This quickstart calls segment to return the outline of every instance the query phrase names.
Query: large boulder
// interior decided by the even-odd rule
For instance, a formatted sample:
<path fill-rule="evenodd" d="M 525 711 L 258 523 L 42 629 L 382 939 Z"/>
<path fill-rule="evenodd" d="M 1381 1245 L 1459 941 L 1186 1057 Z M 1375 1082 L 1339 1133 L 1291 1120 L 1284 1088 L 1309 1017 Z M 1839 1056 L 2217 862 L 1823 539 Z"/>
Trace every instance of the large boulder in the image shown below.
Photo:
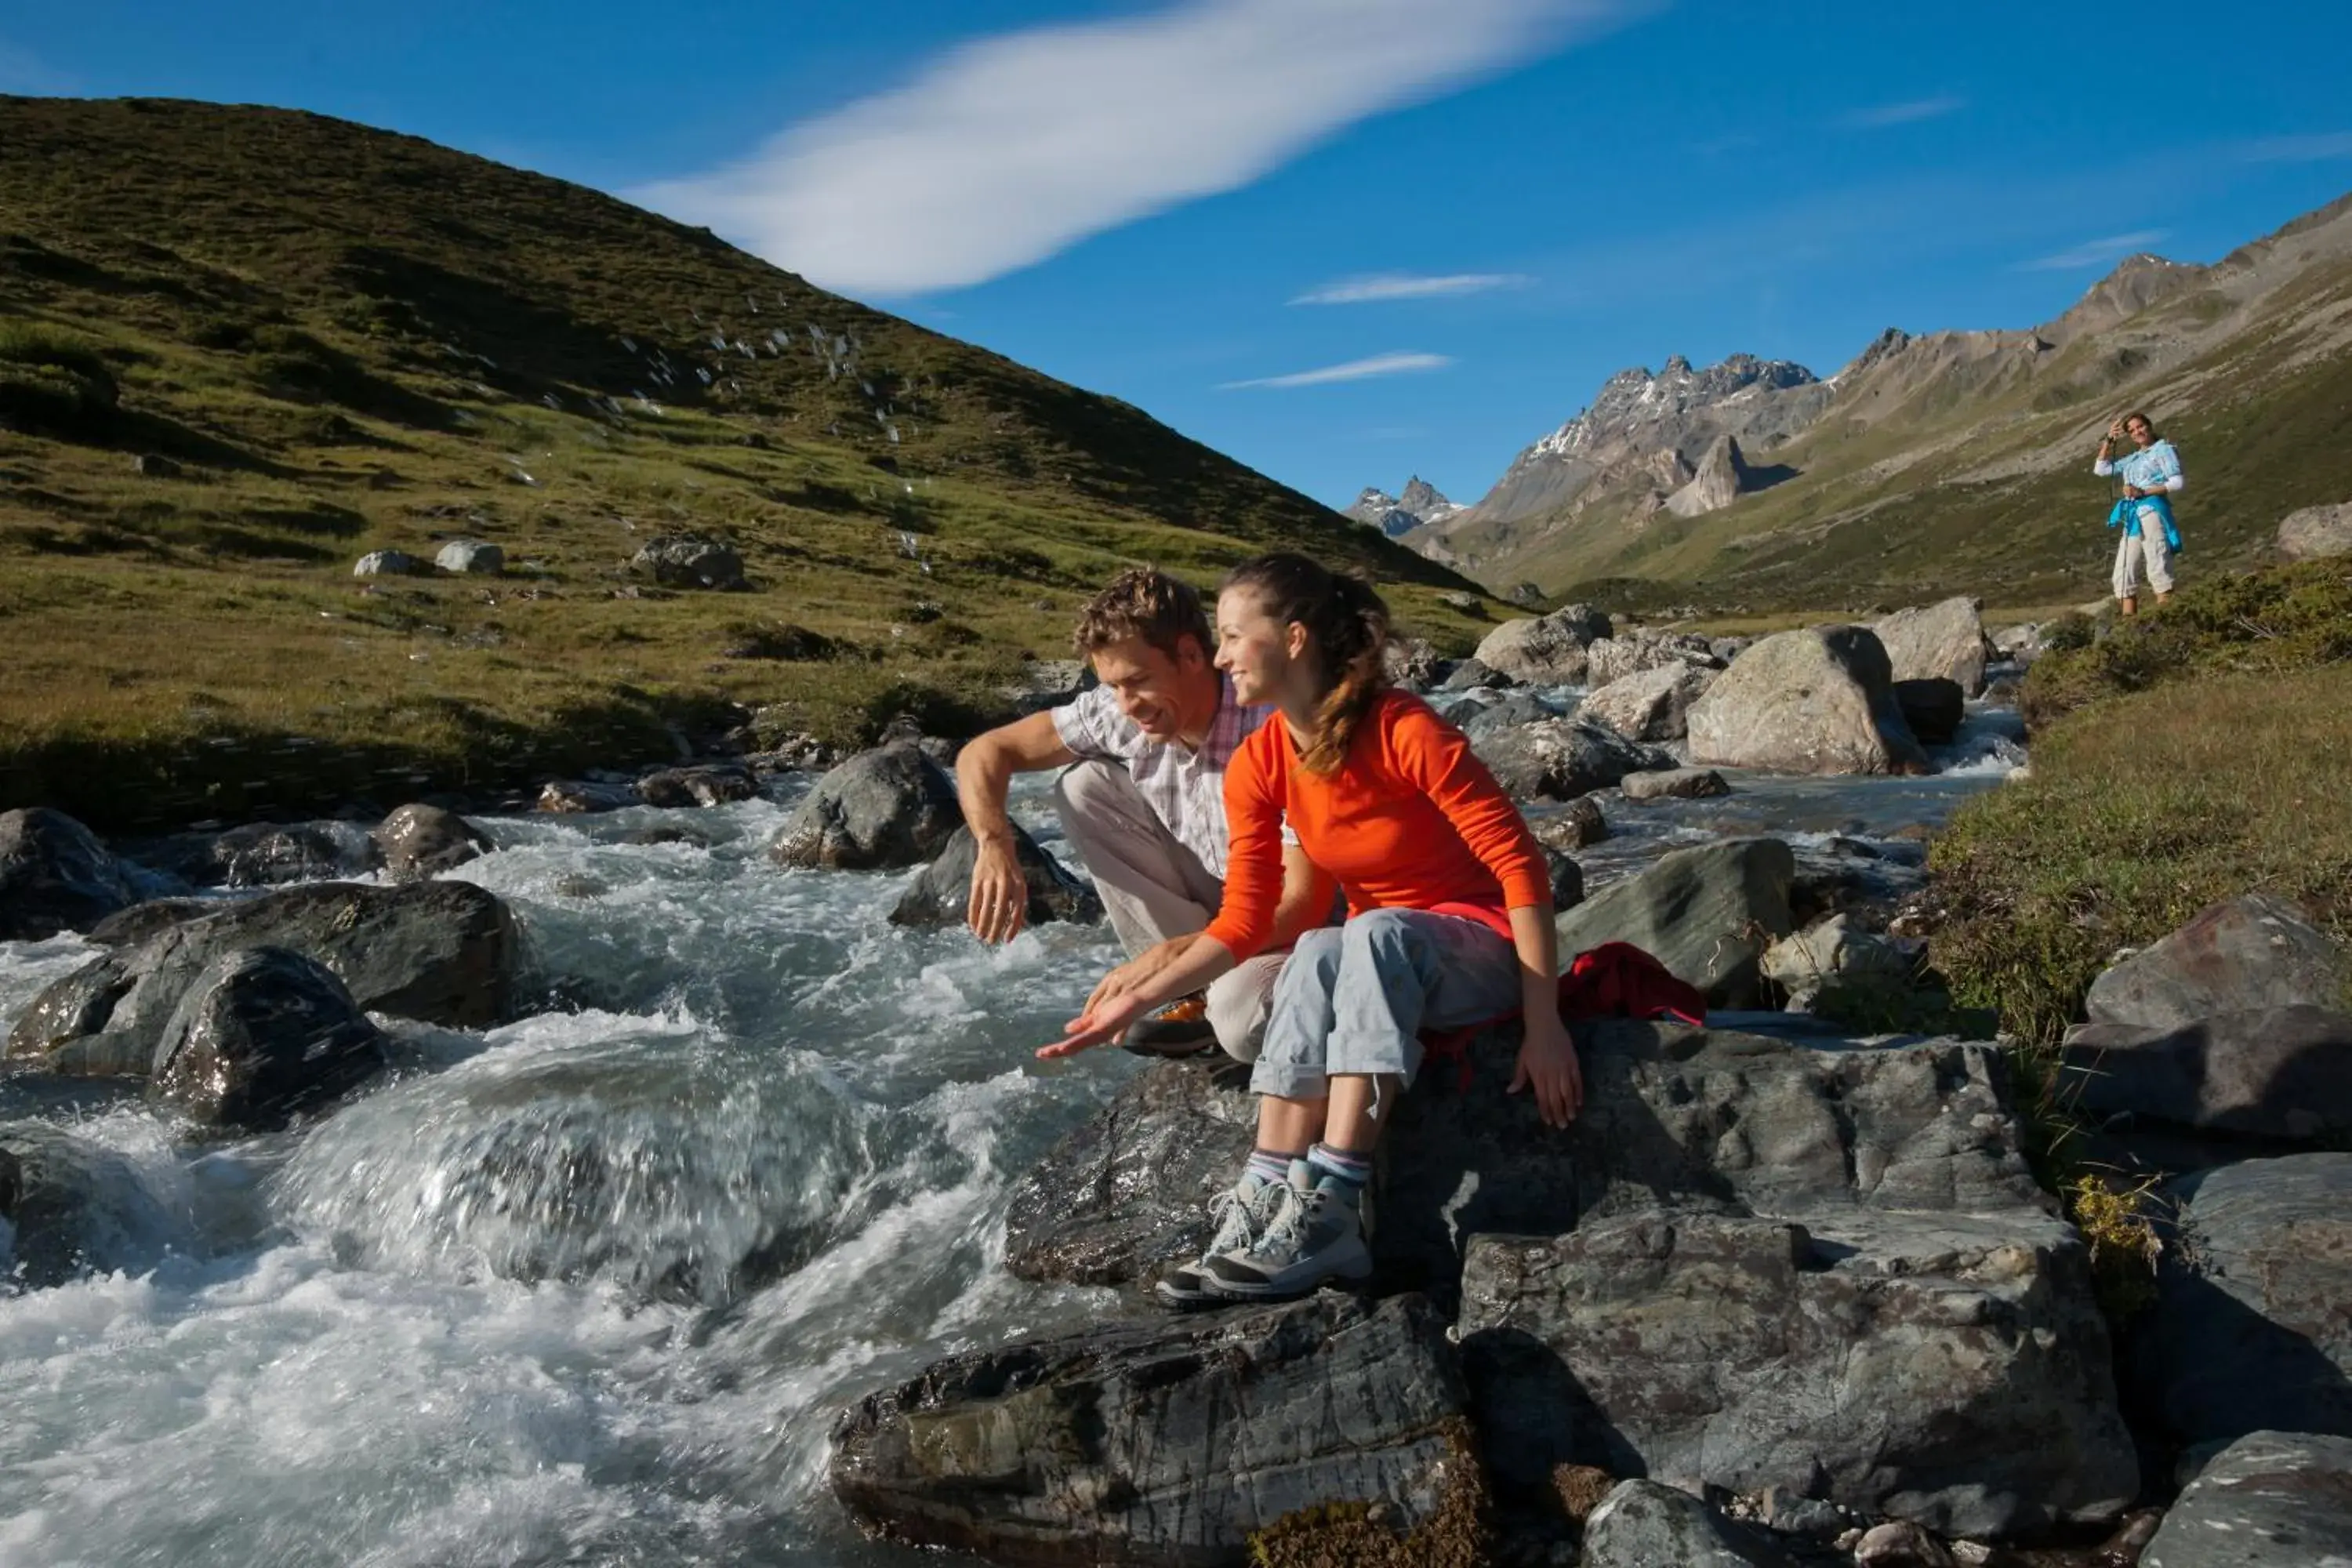
<path fill-rule="evenodd" d="M 2278 1430 L 2248 1434 L 2209 1458 L 2169 1510 L 2139 1559 L 2142 1568 L 2329 1568 L 2352 1562 L 2352 1439 Z"/>
<path fill-rule="evenodd" d="M 1916 738 L 1927 746 L 1946 744 L 1954 740 L 1966 716 L 1964 689 L 1958 682 L 1940 677 L 1896 679 L 1894 688 L 1896 702 Z"/>
<path fill-rule="evenodd" d="M 2289 560 L 2305 561 L 2352 554 L 2352 501 L 2336 505 L 2323 505 L 2300 510 L 2284 518 L 2277 531 L 2277 546 Z"/>
<path fill-rule="evenodd" d="M 0 813 L 0 940 L 40 940 L 67 931 L 85 929 L 134 902 L 138 896 L 121 863 L 79 820 L 49 807 L 33 807 Z"/>
<path fill-rule="evenodd" d="M 1604 889 L 1558 919 L 1558 945 L 1563 960 L 1611 941 L 1630 942 L 1654 955 L 1675 975 L 1703 991 L 1714 1006 L 1752 1006 L 1758 1000 L 1759 961 L 1767 945 L 1793 928 L 1789 895 L 1797 863 L 1787 844 L 1772 837 L 1728 840 L 1670 853 L 1640 875 Z"/>
<path fill-rule="evenodd" d="M 1512 691 L 1493 699 L 1465 704 L 1457 726 L 1474 742 L 1523 726 L 1559 718 L 1559 711 L 1529 692 Z"/>
<path fill-rule="evenodd" d="M 1252 1536 L 1314 1509 L 1333 1523 L 1376 1504 L 1394 1528 L 1420 1535 L 1419 1548 L 1397 1561 L 1469 1562 L 1478 1548 L 1476 1460 L 1466 1443 L 1461 1385 L 1443 1318 L 1416 1297 L 1366 1303 L 1328 1296 L 1268 1309 L 1101 1329 L 1066 1338 L 967 1352 L 934 1364 L 908 1384 L 866 1397 L 843 1414 L 833 1432 L 830 1483 L 845 1508 L 866 1530 L 898 1542 L 970 1552 L 999 1563 L 1103 1563 L 1185 1568 L 1250 1561 Z"/>
<path fill-rule="evenodd" d="M 648 541 L 636 553 L 630 564 L 667 586 L 694 589 L 748 590 L 740 554 L 729 545 L 697 536 L 667 534 Z"/>
<path fill-rule="evenodd" d="M 2183 1445 L 2231 1440 L 2265 1429 L 2352 1435 L 2352 1152 L 2311 1152 L 2234 1163 L 2191 1173 L 2169 1184 L 2162 1195 L 2175 1231 L 2159 1259 L 2157 1303 L 2136 1326 L 2129 1366 L 2144 1403 L 2172 1437 Z"/>
<path fill-rule="evenodd" d="M 1896 704 L 1886 651 L 1868 628 L 1847 626 L 1790 631 L 1764 638 L 1742 653 L 1688 710 L 1687 725 L 1692 761 L 1794 773 L 1881 774 L 1926 771 L 1927 759 Z"/>
<path fill-rule="evenodd" d="M 1570 605 L 1542 617 L 1507 620 L 1484 638 L 1473 655 L 1480 663 L 1517 681 L 1533 684 L 1568 684 L 1581 681 L 1586 676 L 1590 644 L 1611 636 L 1612 625 L 1606 614 L 1585 605 Z"/>
<path fill-rule="evenodd" d="M 1674 758 L 1663 750 L 1632 742 L 1611 728 L 1579 719 L 1549 719 L 1471 735 L 1473 748 L 1506 791 L 1518 800 L 1565 800 L 1619 784 L 1628 773 L 1674 767 Z"/>
<path fill-rule="evenodd" d="M 503 550 L 496 544 L 476 540 L 456 540 L 444 544 L 436 553 L 435 563 L 440 571 L 460 574 L 499 574 L 503 571 L 504 560 Z"/>
<path fill-rule="evenodd" d="M 1617 679 L 1590 693 L 1578 706 L 1578 716 L 1602 723 L 1635 742 L 1659 742 L 1681 739 L 1686 732 L 1688 710 L 1711 686 L 1718 675 L 1713 668 L 1677 662 L 1660 665 Z"/>
<path fill-rule="evenodd" d="M 2084 1243 L 2065 1221 L 2022 1203 L 1995 1213 L 1817 1210 L 1800 1224 L 1777 1215 L 1682 1212 L 1588 1220 L 1566 1237 L 1475 1237 L 1465 1258 L 1459 1332 L 1486 1446 L 1504 1483 L 1538 1479 L 1559 1462 L 1585 1463 L 1686 1486 L 1750 1493 L 1782 1487 L 1861 1512 L 1902 1517 L 1943 1533 L 2011 1535 L 2115 1518 L 2139 1489 L 2137 1458 L 2116 1403 L 2107 1332 L 2095 1300 Z"/>
<path fill-rule="evenodd" d="M 2057 1086 L 2058 1101 L 2090 1118 L 2127 1118 L 2134 1127 L 2147 1121 L 2196 1131 L 2340 1148 L 2352 1144 L 2352 1014 L 2306 1005 L 2217 1015 L 2168 1029 L 2110 1024 L 2078 1025 L 2065 1037 Z"/>
<path fill-rule="evenodd" d="M 1714 653 L 1709 639 L 1696 634 L 1648 631 L 1630 631 L 1616 637 L 1599 639 L 1588 647 L 1587 683 L 1596 689 L 1637 673 L 1672 667 L 1717 668 L 1722 665 Z"/>
<path fill-rule="evenodd" d="M 513 915 L 495 895 L 468 882 L 442 880 L 391 888 L 337 883 L 315 884 L 267 894 L 206 917 L 171 925 L 141 942 L 114 948 L 44 989 L 20 1016 L 8 1040 L 7 1056 L 35 1061 L 55 1071 L 92 1077 L 148 1073 L 179 1003 L 217 957 L 247 947 L 283 947 L 315 960 L 340 979 L 361 1008 L 457 1027 L 485 1027 L 509 1016 L 520 980 L 522 938 Z"/>
<path fill-rule="evenodd" d="M 1879 620 L 1873 628 L 1886 651 L 1895 681 L 1942 678 L 1958 683 L 1967 696 L 1979 695 L 1984 689 L 1989 645 L 1976 604 L 1967 597 L 1953 597 L 1927 607 L 1904 609 Z"/>
<path fill-rule="evenodd" d="M 2292 902 L 2259 891 L 2219 902 L 2201 910 L 2184 926 L 2105 972 L 2093 983 L 2085 997 L 2086 1018 L 2095 1023 L 2161 1030 L 2177 1029 L 2215 1015 L 2303 1005 L 2329 1007 L 2344 1001 L 2348 970 L 2343 951 Z"/>
<path fill-rule="evenodd" d="M 1502 689 L 1516 684 L 1511 677 L 1488 666 L 1474 656 L 1456 662 L 1439 684 L 1438 689 L 1446 693 L 1480 689 Z"/>
<path fill-rule="evenodd" d="M 150 1093 L 202 1124 L 247 1131 L 271 1131 L 341 1096 L 384 1065 L 383 1035 L 362 1014 L 341 982 L 317 962 L 282 948 L 237 949 L 217 957 L 192 984 L 164 1027 L 153 1061 Z"/>
<path fill-rule="evenodd" d="M 197 887 L 257 888 L 366 875 L 383 866 L 383 849 L 366 826 L 335 819 L 291 824 L 255 823 L 216 833 L 181 834 L 132 847 L 131 852 L 144 864 Z"/>
<path fill-rule="evenodd" d="M 953 782 L 912 742 L 902 741 L 856 755 L 824 774 L 771 846 L 772 858 L 783 866 L 843 869 L 892 868 L 914 866 L 937 857 L 963 821 Z"/>
<path fill-rule="evenodd" d="M 425 804 L 413 803 L 394 809 L 371 834 L 381 854 L 385 876 L 395 883 L 426 879 L 494 850 L 493 841 L 455 813 Z"/>
<path fill-rule="evenodd" d="M 45 1121 L 0 1121 L 0 1276 L 37 1289 L 60 1284 L 86 1271 L 145 1272 L 194 1240 L 186 1217 L 143 1180 L 137 1166 L 123 1154 Z"/>
<path fill-rule="evenodd" d="M 977 843 L 968 827 L 959 826 L 940 854 L 911 883 L 887 919 L 896 925 L 932 928 L 961 924 L 966 921 L 971 882 L 976 861 Z M 1023 829 L 1014 825 L 1015 853 L 1027 886 L 1024 923 L 1035 925 L 1056 921 L 1092 923 L 1103 919 L 1104 909 L 1090 881 L 1069 872 Z"/>
<path fill-rule="evenodd" d="M 1794 1563 L 1769 1534 L 1725 1517 L 1685 1491 L 1648 1479 L 1632 1479 L 1615 1486 L 1587 1518 L 1579 1568 L 1794 1568 Z"/>

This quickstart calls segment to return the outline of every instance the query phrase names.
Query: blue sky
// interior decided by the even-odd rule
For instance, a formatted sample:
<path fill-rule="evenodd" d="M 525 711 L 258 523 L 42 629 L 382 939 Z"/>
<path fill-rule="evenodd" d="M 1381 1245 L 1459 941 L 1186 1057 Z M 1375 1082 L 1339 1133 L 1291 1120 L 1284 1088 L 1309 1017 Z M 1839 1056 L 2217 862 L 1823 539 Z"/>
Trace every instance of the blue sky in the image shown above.
<path fill-rule="evenodd" d="M 1968 8 L 1739 0 L 889 0 L 883 4 L 425 0 L 351 15 L 296 0 L 83 0 L 0 11 L 0 91 L 163 95 L 299 106 L 388 127 L 617 193 L 701 223 L 815 280 L 1142 407 L 1177 427 L 1334 505 L 1419 471 L 1459 501 L 1474 500 L 1521 447 L 1574 414 L 1613 370 L 1748 351 L 1832 372 L 1883 328 L 2024 327 L 2053 316 L 2128 250 L 2205 262 L 2352 187 L 2352 108 L 2340 90 L 2352 6 L 2297 4 L 2084 5 L 1987 0 Z"/>

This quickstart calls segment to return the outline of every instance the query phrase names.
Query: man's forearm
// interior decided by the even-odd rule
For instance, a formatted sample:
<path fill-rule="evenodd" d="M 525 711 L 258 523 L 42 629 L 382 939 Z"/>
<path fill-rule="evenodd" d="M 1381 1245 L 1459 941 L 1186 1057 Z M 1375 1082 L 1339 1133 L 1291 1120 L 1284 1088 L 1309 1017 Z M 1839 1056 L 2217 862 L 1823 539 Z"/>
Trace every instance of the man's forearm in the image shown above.
<path fill-rule="evenodd" d="M 966 824 L 980 843 L 1012 842 L 1013 826 L 1005 808 L 1013 770 L 1011 759 L 998 748 L 978 740 L 960 752 L 956 764 L 959 801 Z"/>

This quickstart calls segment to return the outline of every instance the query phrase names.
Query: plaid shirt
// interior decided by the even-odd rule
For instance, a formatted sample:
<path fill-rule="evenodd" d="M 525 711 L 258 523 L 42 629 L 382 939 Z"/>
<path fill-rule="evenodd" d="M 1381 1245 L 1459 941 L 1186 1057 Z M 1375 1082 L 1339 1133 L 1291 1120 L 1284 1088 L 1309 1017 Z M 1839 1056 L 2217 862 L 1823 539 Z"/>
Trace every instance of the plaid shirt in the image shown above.
<path fill-rule="evenodd" d="M 1223 794 L 1224 769 L 1244 741 L 1274 711 L 1270 706 L 1240 706 L 1235 700 L 1231 680 L 1221 674 L 1219 705 L 1202 744 L 1196 750 L 1152 740 L 1121 712 L 1113 689 L 1097 685 L 1050 712 L 1063 744 L 1081 758 L 1117 761 L 1125 766 L 1150 807 L 1178 841 L 1192 851 L 1206 870 L 1222 880 L 1227 866 L 1228 838 Z"/>

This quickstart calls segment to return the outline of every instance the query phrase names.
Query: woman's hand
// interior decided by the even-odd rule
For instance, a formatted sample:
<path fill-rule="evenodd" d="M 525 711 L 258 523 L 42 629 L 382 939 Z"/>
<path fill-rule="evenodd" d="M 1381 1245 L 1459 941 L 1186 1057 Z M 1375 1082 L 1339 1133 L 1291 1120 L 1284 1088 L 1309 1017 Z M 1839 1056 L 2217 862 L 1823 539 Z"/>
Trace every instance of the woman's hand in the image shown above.
<path fill-rule="evenodd" d="M 1123 990 L 1107 998 L 1090 1003 L 1086 1011 L 1065 1026 L 1065 1039 L 1037 1048 L 1035 1054 L 1039 1058 L 1051 1059 L 1073 1056 L 1120 1037 L 1151 1005 L 1145 995 L 1131 990 Z"/>
<path fill-rule="evenodd" d="M 1186 952 L 1193 942 L 1195 932 L 1165 940 L 1110 971 L 1091 993 L 1081 1012 L 1090 1013 L 1116 994 L 1140 988 Z"/>
<path fill-rule="evenodd" d="M 1509 1091 L 1515 1094 L 1532 1084 L 1539 1114 L 1546 1126 L 1564 1129 L 1579 1113 L 1584 1099 L 1580 1069 L 1568 1029 L 1554 1013 L 1549 1016 L 1530 1015 L 1526 1018 L 1523 1043 Z"/>
<path fill-rule="evenodd" d="M 2125 424 L 2123 418 L 2117 417 L 2109 426 L 2105 439 L 2110 443 L 2121 441 L 2126 436 Z"/>
<path fill-rule="evenodd" d="M 2127 484 L 2124 488 L 2124 495 L 2126 500 L 2136 500 L 2144 498 L 2148 492 L 2136 486 Z"/>

